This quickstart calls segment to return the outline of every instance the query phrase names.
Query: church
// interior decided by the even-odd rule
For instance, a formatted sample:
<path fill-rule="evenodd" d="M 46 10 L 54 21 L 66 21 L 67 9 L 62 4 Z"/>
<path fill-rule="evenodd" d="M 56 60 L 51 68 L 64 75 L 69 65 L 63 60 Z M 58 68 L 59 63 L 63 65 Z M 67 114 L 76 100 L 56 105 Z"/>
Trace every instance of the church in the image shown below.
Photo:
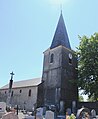
<path fill-rule="evenodd" d="M 35 105 L 36 103 L 37 107 L 49 105 L 54 105 L 60 110 L 58 111 L 63 111 L 67 108 L 71 108 L 73 106 L 71 105 L 76 105 L 77 100 L 78 102 L 78 97 L 77 78 L 78 77 L 77 70 L 77 58 L 74 51 L 71 48 L 67 32 L 63 17 L 62 12 L 61 12 L 57 26 L 51 45 L 46 51 L 44 51 L 43 67 L 42 78 L 33 79 L 15 82 L 13 83 L 12 90 L 12 104 L 13 106 L 18 104 L 22 108 L 24 108 L 30 110 L 34 107 L 34 103 Z M 0 89 L 0 101 L 2 97 L 2 96 L 6 98 L 7 97 L 8 85 L 1 87 Z M 16 99 L 15 97 L 16 95 Z"/>

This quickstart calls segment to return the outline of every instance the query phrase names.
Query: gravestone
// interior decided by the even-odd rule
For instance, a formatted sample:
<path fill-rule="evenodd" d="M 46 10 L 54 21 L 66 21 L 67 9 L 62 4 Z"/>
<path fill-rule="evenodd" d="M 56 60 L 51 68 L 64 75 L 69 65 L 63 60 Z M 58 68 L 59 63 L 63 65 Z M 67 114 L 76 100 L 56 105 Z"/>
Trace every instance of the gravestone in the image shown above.
<path fill-rule="evenodd" d="M 6 103 L 4 102 L 0 102 L 0 111 L 6 111 Z"/>
<path fill-rule="evenodd" d="M 96 112 L 93 108 L 91 111 L 91 114 L 92 118 L 96 118 Z"/>
<path fill-rule="evenodd" d="M 64 101 L 60 101 L 60 113 L 63 114 L 64 112 Z"/>
<path fill-rule="evenodd" d="M 54 119 L 54 112 L 53 112 L 49 110 L 50 111 L 46 111 L 45 119 Z"/>
<path fill-rule="evenodd" d="M 36 119 L 43 119 L 43 116 L 41 115 L 36 115 Z"/>
<path fill-rule="evenodd" d="M 36 118 L 37 119 L 43 119 L 43 108 L 37 108 L 36 111 L 37 109 Z"/>
<path fill-rule="evenodd" d="M 72 101 L 72 113 L 74 113 L 75 115 L 76 111 L 76 101 Z"/>
<path fill-rule="evenodd" d="M 36 109 L 37 111 L 36 115 L 43 115 L 43 108 L 38 108 Z"/>
<path fill-rule="evenodd" d="M 4 115 L 6 111 L 6 103 L 4 102 L 0 102 L 0 117 L 1 119 L 2 115 Z"/>

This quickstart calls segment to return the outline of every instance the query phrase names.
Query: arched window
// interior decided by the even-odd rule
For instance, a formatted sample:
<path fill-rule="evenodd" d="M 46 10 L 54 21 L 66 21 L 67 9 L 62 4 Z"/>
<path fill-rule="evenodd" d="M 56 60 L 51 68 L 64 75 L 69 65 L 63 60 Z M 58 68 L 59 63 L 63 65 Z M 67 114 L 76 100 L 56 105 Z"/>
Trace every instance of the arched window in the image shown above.
<path fill-rule="evenodd" d="M 20 90 L 20 93 L 22 93 L 22 90 Z"/>
<path fill-rule="evenodd" d="M 14 90 L 13 92 L 12 90 L 11 97 L 13 97 Z"/>
<path fill-rule="evenodd" d="M 54 59 L 54 54 L 51 54 L 50 61 L 50 63 L 53 63 Z"/>
<path fill-rule="evenodd" d="M 69 53 L 69 64 L 72 64 L 72 55 L 73 54 Z"/>
<path fill-rule="evenodd" d="M 31 90 L 30 88 L 28 95 L 30 98 L 31 96 Z"/>
<path fill-rule="evenodd" d="M 72 64 L 72 59 L 69 58 L 69 64 Z"/>

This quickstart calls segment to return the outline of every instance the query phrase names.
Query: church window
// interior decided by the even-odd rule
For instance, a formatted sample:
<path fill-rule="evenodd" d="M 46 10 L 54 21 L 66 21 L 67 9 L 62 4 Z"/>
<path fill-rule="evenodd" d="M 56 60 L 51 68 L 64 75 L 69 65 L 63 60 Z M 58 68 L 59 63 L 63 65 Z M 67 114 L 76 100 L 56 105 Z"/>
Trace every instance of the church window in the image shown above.
<path fill-rule="evenodd" d="M 72 59 L 69 58 L 69 64 L 72 64 Z"/>
<path fill-rule="evenodd" d="M 54 54 L 51 54 L 50 61 L 50 63 L 53 63 L 54 59 Z"/>
<path fill-rule="evenodd" d="M 12 90 L 11 97 L 13 97 L 13 93 L 14 93 Z"/>
<path fill-rule="evenodd" d="M 20 90 L 20 93 L 22 93 L 22 90 Z"/>
<path fill-rule="evenodd" d="M 30 98 L 31 96 L 31 90 L 30 88 L 28 95 Z"/>
<path fill-rule="evenodd" d="M 72 64 L 72 55 L 73 54 L 69 53 L 69 64 Z"/>

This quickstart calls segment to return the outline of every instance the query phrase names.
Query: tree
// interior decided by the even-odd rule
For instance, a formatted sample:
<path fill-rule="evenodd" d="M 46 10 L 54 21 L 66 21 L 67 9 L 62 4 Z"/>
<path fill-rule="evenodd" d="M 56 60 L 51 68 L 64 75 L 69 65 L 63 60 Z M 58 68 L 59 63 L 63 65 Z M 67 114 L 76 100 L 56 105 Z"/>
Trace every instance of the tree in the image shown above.
<path fill-rule="evenodd" d="M 90 102 L 96 101 L 94 98 L 94 96 L 91 96 L 91 97 L 86 100 Z"/>
<path fill-rule="evenodd" d="M 98 33 L 96 33 L 89 38 L 86 36 L 80 37 L 79 35 L 80 43 L 80 44 L 78 48 L 77 47 L 78 63 L 78 84 L 79 88 L 84 90 L 84 94 L 88 94 L 89 98 L 93 96 L 94 98 L 94 100 L 98 100 Z"/>
<path fill-rule="evenodd" d="M 79 100 L 80 102 L 84 102 L 84 99 L 82 95 L 79 95 Z"/>

